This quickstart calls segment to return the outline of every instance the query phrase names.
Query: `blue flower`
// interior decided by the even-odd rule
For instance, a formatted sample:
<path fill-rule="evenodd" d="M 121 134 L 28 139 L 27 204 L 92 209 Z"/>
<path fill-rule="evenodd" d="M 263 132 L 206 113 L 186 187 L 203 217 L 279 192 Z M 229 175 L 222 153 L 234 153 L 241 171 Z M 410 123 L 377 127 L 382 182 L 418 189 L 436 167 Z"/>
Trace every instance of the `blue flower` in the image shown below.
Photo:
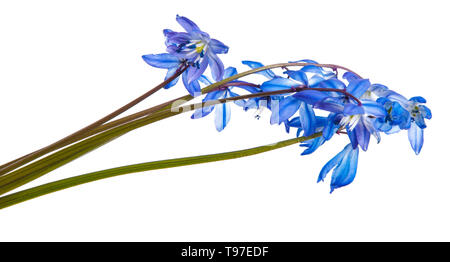
<path fill-rule="evenodd" d="M 194 22 L 185 17 L 179 16 L 177 14 L 176 21 L 184 28 L 186 32 L 177 32 L 167 29 L 163 31 L 166 39 L 167 52 L 179 58 L 187 61 L 190 65 L 187 71 L 187 82 L 190 83 L 201 76 L 209 65 L 211 69 L 212 76 L 215 81 L 222 79 L 224 71 L 224 67 L 222 62 L 216 54 L 226 54 L 229 48 L 221 42 L 219 40 L 213 39 L 207 33 L 202 31 Z"/>
<path fill-rule="evenodd" d="M 413 97 L 407 101 L 401 101 L 404 103 L 401 103 L 409 113 L 411 117 L 411 123 L 408 129 L 408 137 L 412 148 L 416 155 L 418 155 L 422 148 L 424 140 L 424 129 L 427 127 L 425 123 L 425 119 L 431 119 L 432 115 L 431 111 L 427 106 L 423 105 L 427 101 L 423 97 L 417 96 L 418 97 Z"/>
<path fill-rule="evenodd" d="M 352 144 L 348 144 L 345 148 L 328 162 L 325 165 L 320 172 L 317 182 L 323 181 L 329 172 L 334 169 L 332 174 L 330 186 L 330 194 L 336 189 L 347 185 L 353 182 L 356 174 L 358 161 L 358 156 L 359 152 L 358 148 L 353 148 Z"/>
<path fill-rule="evenodd" d="M 171 77 L 179 70 L 185 65 L 185 60 L 173 55 L 166 53 L 160 54 L 153 54 L 143 55 L 142 57 L 145 62 L 153 67 L 166 69 L 168 70 L 166 75 L 165 80 Z M 185 87 L 192 97 L 201 94 L 200 86 L 197 80 L 191 81 L 189 84 L 187 80 L 188 76 L 187 71 L 183 71 L 182 76 L 183 82 Z M 164 87 L 167 89 L 175 85 L 179 81 L 179 76 L 173 80 Z"/>
<path fill-rule="evenodd" d="M 338 125 L 341 128 L 346 128 L 354 149 L 359 145 L 365 152 L 367 150 L 371 135 L 375 136 L 378 142 L 380 141 L 379 131 L 375 128 L 374 123 L 375 119 L 380 118 L 384 118 L 387 114 L 385 108 L 381 105 L 374 101 L 368 100 L 362 100 L 360 105 L 345 95 L 340 94 L 336 95 L 329 92 L 322 92 L 314 90 L 307 90 L 295 94 L 294 97 L 310 104 L 317 108 L 335 113 L 330 115 L 330 120 L 329 125 L 324 132 L 324 136 L 328 139 L 335 133 L 329 130 L 335 130 Z M 370 88 L 370 82 L 366 79 L 352 79 L 347 87 L 345 88 L 347 93 L 352 95 L 356 98 L 361 97 Z"/>
<path fill-rule="evenodd" d="M 376 100 L 384 106 L 388 113 L 387 117 L 384 119 L 378 119 L 376 126 L 379 130 L 389 134 L 397 132 L 403 129 L 408 129 L 408 137 L 412 148 L 415 154 L 419 154 L 423 145 L 424 140 L 423 135 L 425 127 L 426 129 L 425 119 L 431 119 L 432 115 L 431 110 L 425 105 L 426 101 L 423 97 L 418 96 L 408 99 L 394 91 L 391 90 L 385 86 L 378 84 L 374 84 L 369 89 L 369 91 L 380 98 Z"/>
<path fill-rule="evenodd" d="M 225 103 L 213 105 L 208 105 L 208 101 L 213 101 L 218 99 L 222 99 L 230 97 L 235 97 L 240 96 L 232 91 L 233 87 L 238 87 L 252 93 L 257 92 L 257 88 L 255 88 L 253 84 L 241 81 L 230 81 L 226 87 L 222 87 L 216 90 L 209 92 L 202 101 L 205 103 L 205 106 L 200 109 L 196 110 L 190 118 L 195 119 L 201 118 L 206 116 L 215 110 L 215 124 L 217 131 L 221 131 L 225 128 L 228 123 L 230 119 L 231 112 L 229 103 Z M 237 70 L 233 67 L 229 67 L 224 70 L 223 79 L 227 78 L 237 74 Z M 213 82 L 206 77 L 202 75 L 199 79 L 201 82 L 207 85 L 211 85 Z M 245 107 L 245 101 L 241 100 L 237 100 L 233 102 L 241 107 Z"/>

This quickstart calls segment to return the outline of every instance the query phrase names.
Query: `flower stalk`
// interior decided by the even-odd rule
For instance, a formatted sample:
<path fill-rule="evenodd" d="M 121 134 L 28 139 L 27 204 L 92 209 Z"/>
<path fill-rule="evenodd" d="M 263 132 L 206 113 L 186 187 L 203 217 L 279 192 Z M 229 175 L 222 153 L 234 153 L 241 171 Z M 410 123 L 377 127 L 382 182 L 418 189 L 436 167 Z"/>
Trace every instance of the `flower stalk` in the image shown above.
<path fill-rule="evenodd" d="M 310 136 L 294 138 L 262 146 L 241 150 L 216 154 L 212 154 L 190 157 L 172 159 L 157 161 L 143 163 L 118 167 L 67 178 L 28 189 L 4 196 L 0 198 L 0 209 L 2 209 L 47 194 L 79 185 L 99 180 L 126 174 L 162 169 L 220 161 L 234 159 L 258 154 L 278 149 L 319 137 L 322 133 L 316 133 Z"/>

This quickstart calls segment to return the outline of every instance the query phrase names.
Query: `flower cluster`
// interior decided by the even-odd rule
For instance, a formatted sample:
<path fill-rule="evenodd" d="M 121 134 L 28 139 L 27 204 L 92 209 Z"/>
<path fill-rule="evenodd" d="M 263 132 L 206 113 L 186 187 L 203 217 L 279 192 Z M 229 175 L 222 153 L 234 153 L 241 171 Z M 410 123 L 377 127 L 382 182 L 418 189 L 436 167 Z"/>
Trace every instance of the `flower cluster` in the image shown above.
<path fill-rule="evenodd" d="M 381 84 L 372 83 L 348 69 L 341 77 L 336 67 L 321 64 L 312 60 L 301 60 L 288 63 L 299 65 L 295 71 L 284 67 L 282 75 L 277 75 L 270 68 L 256 72 L 268 79 L 259 84 L 235 80 L 208 92 L 203 99 L 205 106 L 193 112 L 192 119 L 203 118 L 215 110 L 215 126 L 218 131 L 222 131 L 230 120 L 230 106 L 227 102 L 208 106 L 207 101 L 241 96 L 235 90 L 245 91 L 245 94 L 256 94 L 252 98 L 235 100 L 235 104 L 245 110 L 266 108 L 271 111 L 270 124 L 284 124 L 288 133 L 293 128 L 297 129 L 297 136 L 307 136 L 320 132 L 320 136 L 302 143 L 300 146 L 305 148 L 301 155 L 311 154 L 336 134 L 346 134 L 350 141 L 343 150 L 326 163 L 319 174 L 318 181 L 323 181 L 329 172 L 333 170 L 331 177 L 331 192 L 337 188 L 350 184 L 355 178 L 358 162 L 359 150 L 367 151 L 372 135 L 379 144 L 381 138 L 380 133 L 391 134 L 407 129 L 410 143 L 414 153 L 419 154 L 423 145 L 423 132 L 426 127 L 425 119 L 431 119 L 431 111 L 425 104 L 426 100 L 418 95 L 409 99 Z M 182 74 L 184 86 L 193 97 L 201 94 L 201 84 L 208 86 L 237 74 L 236 67 L 225 68 L 218 55 L 228 53 L 228 47 L 201 30 L 195 23 L 184 17 L 177 16 L 177 21 L 187 32 L 175 32 L 168 29 L 164 30 L 166 49 L 167 53 L 144 55 L 143 59 L 151 66 L 168 69 L 166 80 L 186 65 L 187 69 Z M 252 69 L 264 67 L 260 62 L 246 61 L 241 62 Z M 272 95 L 264 95 L 268 92 L 290 90 L 294 91 Z M 209 66 L 213 81 L 204 75 L 205 71 Z M 179 78 L 176 78 L 165 87 L 168 88 L 176 84 Z M 324 116 L 318 116 L 320 110 Z"/>

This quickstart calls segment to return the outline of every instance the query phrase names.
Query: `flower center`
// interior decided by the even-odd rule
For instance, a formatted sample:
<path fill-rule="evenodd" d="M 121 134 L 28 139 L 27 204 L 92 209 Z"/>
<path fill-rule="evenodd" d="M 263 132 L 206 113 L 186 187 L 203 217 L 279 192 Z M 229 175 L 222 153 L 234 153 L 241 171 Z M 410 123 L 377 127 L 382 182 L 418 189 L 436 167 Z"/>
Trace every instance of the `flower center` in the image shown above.
<path fill-rule="evenodd" d="M 340 125 L 343 127 L 347 127 L 348 125 L 349 130 L 353 130 L 360 119 L 362 115 L 358 114 L 357 115 L 353 115 L 347 116 L 342 117 L 341 122 L 340 120 Z"/>

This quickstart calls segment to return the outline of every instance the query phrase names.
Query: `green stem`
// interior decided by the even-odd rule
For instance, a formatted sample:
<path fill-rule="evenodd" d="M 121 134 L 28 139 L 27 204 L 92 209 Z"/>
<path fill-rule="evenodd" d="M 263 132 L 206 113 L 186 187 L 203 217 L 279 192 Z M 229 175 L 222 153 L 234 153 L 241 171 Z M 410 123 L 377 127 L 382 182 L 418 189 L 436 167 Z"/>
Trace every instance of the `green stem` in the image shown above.
<path fill-rule="evenodd" d="M 133 107 L 161 89 L 173 80 L 184 72 L 188 67 L 187 65 L 182 65 L 177 71 L 174 75 L 167 79 L 157 86 L 151 89 L 142 95 L 116 110 L 91 124 L 79 130 L 74 133 L 59 140 L 47 146 L 9 162 L 0 166 L 0 175 L 5 174 L 10 171 L 15 169 L 39 157 L 70 144 L 74 142 L 78 141 L 83 138 L 85 134 L 99 127 L 105 123 Z"/>
<path fill-rule="evenodd" d="M 206 105 L 211 106 L 221 103 L 225 103 L 238 100 L 256 97 L 267 96 L 307 90 L 311 89 L 304 86 L 300 86 L 287 89 L 268 92 L 263 92 L 235 97 L 221 99 L 178 107 L 164 110 L 115 128 L 77 143 L 61 150 L 31 164 L 10 173 L 0 178 L 0 194 L 6 193 L 16 188 L 40 177 L 63 165 L 68 163 L 124 134 L 138 128 L 163 119 L 200 108 Z M 326 89 L 328 91 L 335 89 Z"/>
<path fill-rule="evenodd" d="M 161 169 L 198 164 L 226 160 L 239 158 L 258 154 L 281 148 L 311 139 L 321 136 L 321 133 L 316 133 L 310 136 L 294 138 L 267 145 L 241 150 L 223 153 L 181 158 L 142 163 L 103 170 L 64 179 L 42 185 L 4 196 L 0 198 L 0 209 L 10 206 L 47 194 L 64 189 L 98 180 L 126 174 Z"/>

